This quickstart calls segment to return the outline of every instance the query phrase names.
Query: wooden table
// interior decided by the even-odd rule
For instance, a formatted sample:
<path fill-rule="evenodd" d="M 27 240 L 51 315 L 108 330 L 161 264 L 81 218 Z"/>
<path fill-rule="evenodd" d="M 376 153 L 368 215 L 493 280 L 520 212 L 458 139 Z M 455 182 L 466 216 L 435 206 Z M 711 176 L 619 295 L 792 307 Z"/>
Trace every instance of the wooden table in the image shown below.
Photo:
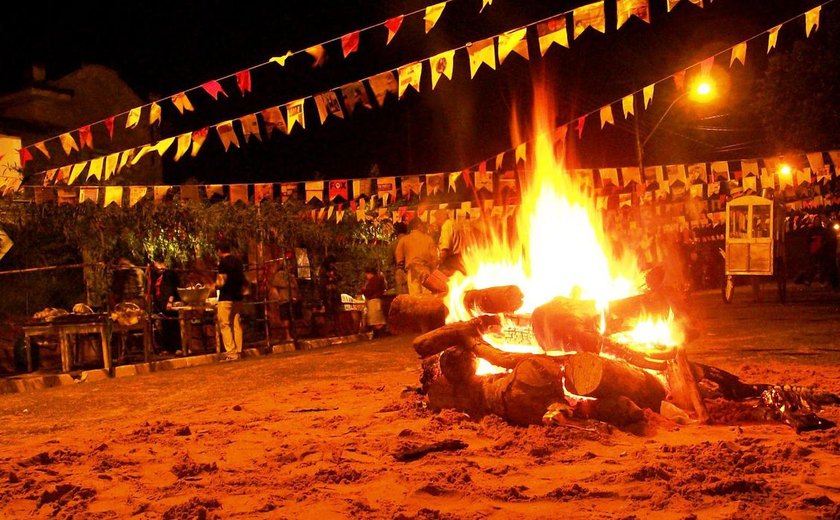
<path fill-rule="evenodd" d="M 121 333 L 120 342 L 120 347 L 117 360 L 121 362 L 126 350 L 126 334 L 130 332 L 139 331 L 143 333 L 143 340 L 144 362 L 150 361 L 152 350 L 151 325 L 151 319 L 147 317 L 142 317 L 136 324 L 130 325 L 122 325 L 117 322 L 112 322 L 112 333 Z"/>
<path fill-rule="evenodd" d="M 214 324 L 216 340 L 216 353 L 221 353 L 221 340 L 219 327 L 216 318 L 216 308 L 211 305 L 183 305 L 172 308 L 178 311 L 180 325 L 182 354 L 186 355 L 190 353 L 192 330 L 191 320 L 195 318 L 199 318 L 203 321 L 208 313 L 212 316 Z"/>
<path fill-rule="evenodd" d="M 111 351 L 107 335 L 108 320 L 98 318 L 96 321 L 59 323 L 53 322 L 27 325 L 23 326 L 25 338 L 25 347 L 28 372 L 32 372 L 32 357 L 31 338 L 37 336 L 58 336 L 62 367 L 62 373 L 70 372 L 72 365 L 72 358 L 70 350 L 70 335 L 87 334 L 99 334 L 104 367 L 110 375 L 112 371 Z"/>

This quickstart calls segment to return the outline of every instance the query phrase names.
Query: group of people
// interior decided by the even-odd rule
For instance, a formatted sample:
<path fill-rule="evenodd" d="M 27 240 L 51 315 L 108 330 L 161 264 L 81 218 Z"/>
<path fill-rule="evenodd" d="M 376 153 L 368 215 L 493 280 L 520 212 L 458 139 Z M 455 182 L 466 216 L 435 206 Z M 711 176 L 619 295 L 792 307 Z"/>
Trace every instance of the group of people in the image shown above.
<path fill-rule="evenodd" d="M 394 252 L 394 260 L 396 264 L 395 277 L 398 293 L 407 293 L 411 295 L 427 294 L 431 292 L 428 282 L 434 271 L 438 270 L 448 277 L 458 271 L 466 274 L 462 256 L 462 248 L 463 236 L 462 231 L 446 210 L 439 210 L 434 213 L 433 230 L 438 236 L 437 241 L 429 234 L 426 223 L 417 218 L 410 221 L 407 226 L 401 222 L 394 226 L 397 234 Z"/>

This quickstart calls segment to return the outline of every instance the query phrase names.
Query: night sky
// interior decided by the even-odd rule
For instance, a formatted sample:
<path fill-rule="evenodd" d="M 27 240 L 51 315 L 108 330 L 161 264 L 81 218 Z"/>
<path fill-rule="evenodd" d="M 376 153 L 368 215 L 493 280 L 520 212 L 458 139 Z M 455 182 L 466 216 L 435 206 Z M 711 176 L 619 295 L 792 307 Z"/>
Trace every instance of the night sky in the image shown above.
<path fill-rule="evenodd" d="M 456 56 L 454 80 L 443 80 L 432 93 L 427 63 L 420 92 L 342 120 L 330 119 L 321 127 L 312 103 L 307 112 L 307 130 L 223 153 L 217 139 L 210 140 L 197 158 L 166 163 L 166 182 L 244 182 L 359 177 L 378 170 L 380 175 L 406 175 L 458 170 L 509 148 L 512 110 L 520 114 L 521 124 L 527 127 L 533 78 L 548 78 L 558 107 L 557 122 L 565 122 L 806 10 L 811 3 L 786 0 L 718 0 L 703 10 L 684 0 L 672 13 L 665 13 L 665 0 L 652 0 L 652 25 L 633 19 L 615 32 L 615 2 L 607 0 L 607 35 L 588 31 L 567 50 L 555 47 L 541 60 L 533 34 L 529 34 L 532 61 L 511 57 L 494 72 L 485 68 L 471 81 L 466 53 Z M 57 78 L 84 63 L 100 63 L 112 68 L 145 99 L 163 97 L 267 60 L 434 3 L 414 0 L 317 2 L 207 2 L 112 2 L 98 7 L 87 2 L 35 3 L 4 8 L 2 92 L 22 88 L 31 62 L 45 63 L 49 78 Z M 479 15 L 480 0 L 456 0 L 448 5 L 437 26 L 425 36 L 421 14 L 406 20 L 392 44 L 386 47 L 384 27 L 362 34 L 360 51 L 343 60 L 338 42 L 327 46 L 328 63 L 314 70 L 308 55 L 291 59 L 284 70 L 273 64 L 253 72 L 253 93 L 242 99 L 232 79 L 223 84 L 231 97 L 213 103 L 203 92 L 192 95 L 197 112 L 180 117 L 168 102 L 164 108 L 162 135 L 173 135 L 289 101 L 377 73 L 568 10 L 586 2 L 496 0 Z M 672 161 L 737 159 L 762 151 L 762 132 L 737 113 L 767 59 L 759 49 L 767 40 L 758 40 L 748 57 L 748 67 L 733 70 L 727 102 L 698 113 L 678 110 L 657 132 L 648 152 L 651 160 Z M 570 164 L 595 167 L 635 164 L 633 125 L 616 116 L 618 127 L 599 132 L 590 127 L 581 143 L 572 138 Z M 643 133 L 653 125 L 675 94 L 662 87 L 641 123 Z M 803 37 L 801 21 L 783 29 L 778 45 L 781 51 Z M 709 116 L 719 125 L 737 127 L 735 132 L 711 132 L 698 129 Z"/>

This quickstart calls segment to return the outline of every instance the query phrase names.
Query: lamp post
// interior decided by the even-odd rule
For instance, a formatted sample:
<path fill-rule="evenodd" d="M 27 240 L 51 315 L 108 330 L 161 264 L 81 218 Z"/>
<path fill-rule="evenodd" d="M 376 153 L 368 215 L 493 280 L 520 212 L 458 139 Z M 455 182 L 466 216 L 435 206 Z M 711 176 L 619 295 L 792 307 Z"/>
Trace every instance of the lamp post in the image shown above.
<path fill-rule="evenodd" d="M 635 120 L 635 132 L 637 152 L 637 157 L 639 165 L 640 175 L 644 179 L 644 148 L 671 110 L 685 97 L 690 96 L 695 101 L 699 103 L 704 103 L 710 101 L 715 95 L 713 83 L 708 79 L 701 79 L 691 88 L 686 90 L 674 99 L 657 121 L 645 139 L 641 138 L 638 115 Z M 637 115 L 642 111 L 636 111 Z"/>

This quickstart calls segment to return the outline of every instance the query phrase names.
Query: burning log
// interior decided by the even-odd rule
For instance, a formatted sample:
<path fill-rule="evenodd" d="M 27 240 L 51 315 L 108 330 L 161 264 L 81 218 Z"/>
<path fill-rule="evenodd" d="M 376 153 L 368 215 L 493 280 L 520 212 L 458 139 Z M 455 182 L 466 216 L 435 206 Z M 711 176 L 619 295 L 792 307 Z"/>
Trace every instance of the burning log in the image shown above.
<path fill-rule="evenodd" d="M 519 425 L 540 424 L 543 416 L 551 404 L 557 402 L 564 402 L 564 393 L 561 382 L 560 367 L 549 359 L 533 356 L 517 365 L 513 371 L 504 375 L 476 377 L 457 383 L 450 381 L 447 377 L 433 376 L 426 386 L 430 409 L 437 411 L 448 408 L 460 410 L 476 418 L 495 413 L 510 423 Z M 442 367 L 435 368 L 429 364 L 424 364 L 424 380 L 429 380 L 428 372 L 442 374 L 449 370 Z M 440 364 L 445 359 L 441 355 Z"/>
<path fill-rule="evenodd" d="M 478 366 L 478 361 L 476 355 L 471 351 L 461 347 L 451 347 L 444 351 L 440 356 L 439 363 L 441 372 L 446 379 L 452 383 L 456 384 L 471 380 L 476 377 L 476 370 Z"/>
<path fill-rule="evenodd" d="M 674 360 L 670 362 L 666 372 L 670 389 L 671 399 L 674 403 L 686 410 L 694 410 L 697 416 L 698 421 L 702 424 L 709 422 L 709 415 L 702 397 L 700 394 L 700 390 L 691 367 L 686 356 L 683 348 L 678 348 Z"/>
<path fill-rule="evenodd" d="M 448 310 L 441 299 L 430 295 L 422 296 L 399 295 L 393 301 L 390 306 L 388 321 L 389 328 L 393 333 L 414 332 L 425 332 L 435 329 L 444 325 Z"/>
<path fill-rule="evenodd" d="M 642 408 L 650 408 L 658 413 L 661 401 L 666 397 L 666 392 L 662 384 L 653 376 L 641 369 L 621 360 L 610 359 L 589 353 L 579 353 L 567 357 L 565 361 L 565 385 L 570 392 L 581 396 L 603 398 L 616 398 L 620 396 L 626 396 Z"/>
<path fill-rule="evenodd" d="M 599 318 L 593 301 L 572 300 L 568 298 L 558 297 L 545 304 L 538 307 L 532 313 L 531 320 L 534 336 L 541 347 L 546 351 L 567 350 L 575 350 L 589 352 L 599 352 L 602 338 L 598 331 Z"/>
<path fill-rule="evenodd" d="M 484 314 L 489 314 L 512 313 L 522 306 L 524 299 L 524 295 L 518 286 L 502 286 L 483 289 L 466 291 L 463 298 L 463 303 L 466 309 L 470 310 L 475 309 Z"/>
<path fill-rule="evenodd" d="M 474 343 L 482 341 L 481 335 L 492 327 L 498 327 L 502 324 L 497 316 L 480 316 L 472 320 L 448 324 L 417 337 L 413 342 L 413 346 L 416 352 L 423 358 L 442 352 L 451 346 L 460 346 L 471 350 Z"/>

